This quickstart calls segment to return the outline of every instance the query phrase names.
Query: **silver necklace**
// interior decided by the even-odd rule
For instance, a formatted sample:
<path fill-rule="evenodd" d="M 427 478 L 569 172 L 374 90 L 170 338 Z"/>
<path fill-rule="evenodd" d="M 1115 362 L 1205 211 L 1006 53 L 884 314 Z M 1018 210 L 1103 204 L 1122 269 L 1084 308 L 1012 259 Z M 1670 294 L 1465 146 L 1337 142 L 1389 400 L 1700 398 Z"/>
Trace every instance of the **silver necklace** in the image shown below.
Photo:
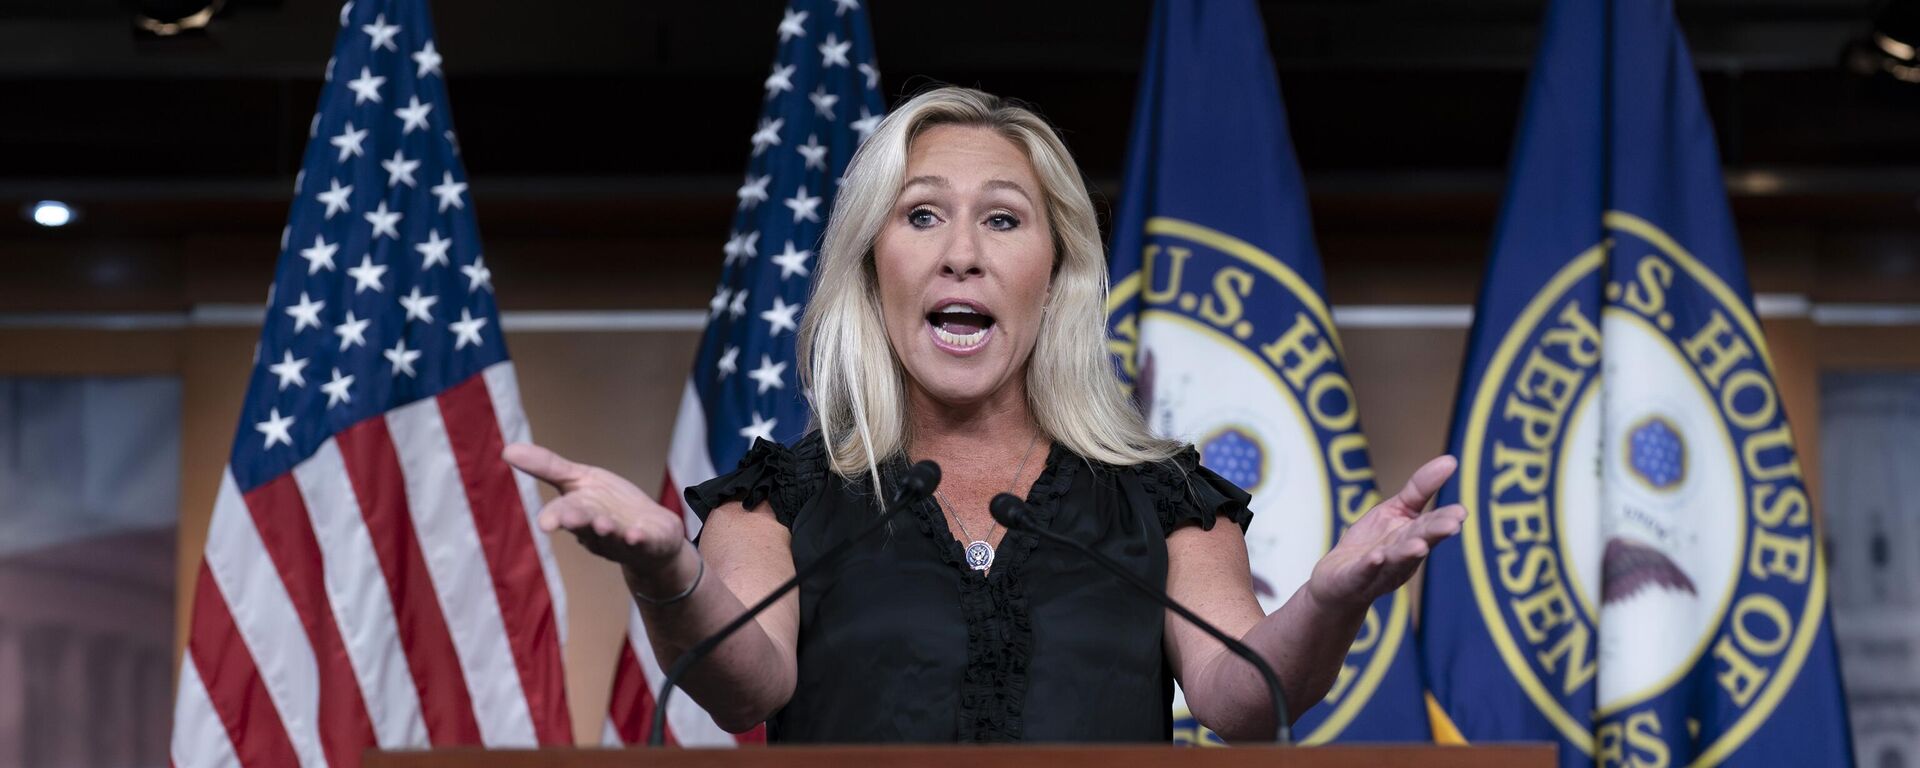
<path fill-rule="evenodd" d="M 965 546 L 965 558 L 970 569 L 978 571 L 987 571 L 995 560 L 996 549 L 988 542 L 998 527 L 997 520 L 992 524 L 984 537 L 975 540 L 957 513 L 957 507 L 941 493 L 936 491 L 935 496 L 942 509 L 960 528 L 963 535 L 971 541 Z M 1037 432 L 1032 439 L 1018 467 L 1007 492 L 1013 493 L 1037 443 L 1039 436 Z"/>

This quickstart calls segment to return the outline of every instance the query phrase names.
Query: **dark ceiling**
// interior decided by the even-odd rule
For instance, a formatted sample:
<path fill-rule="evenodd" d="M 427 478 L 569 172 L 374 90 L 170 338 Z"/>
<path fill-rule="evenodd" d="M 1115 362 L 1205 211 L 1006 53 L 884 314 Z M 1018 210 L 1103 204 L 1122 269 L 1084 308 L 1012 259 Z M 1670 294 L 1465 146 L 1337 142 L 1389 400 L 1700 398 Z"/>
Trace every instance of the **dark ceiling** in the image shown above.
<path fill-rule="evenodd" d="M 274 248 L 337 22 L 335 0 L 232 0 L 203 36 L 145 39 L 132 33 L 132 5 L 172 0 L 0 0 L 0 212 L 45 196 L 81 203 L 84 226 L 44 232 L 16 216 L 0 216 L 0 308 L 141 308 L 256 299 Z M 554 289 L 521 289 L 524 306 L 697 306 L 710 290 L 784 4 L 776 0 L 441 0 L 433 6 L 461 144 L 489 237 L 489 263 L 539 260 Z M 1356 272 L 1335 289 L 1335 300 L 1404 300 L 1375 290 L 1375 274 L 1427 276 L 1451 287 L 1408 292 L 1415 301 L 1470 300 L 1494 214 L 1544 0 L 1264 0 L 1261 5 L 1329 268 Z M 1855 76 L 1841 68 L 1843 47 L 1869 32 L 1873 0 L 1680 0 L 1676 13 L 1694 52 L 1758 282 L 1767 290 L 1798 290 L 1807 268 L 1773 269 L 1766 264 L 1821 260 L 1820 286 L 1848 279 L 1846 290 L 1809 289 L 1813 295 L 1876 300 L 1919 299 L 1920 86 Z M 1059 126 L 1103 199 L 1116 198 L 1151 0 L 869 0 L 885 90 L 897 96 L 940 81 L 971 85 L 1030 101 Z M 673 264 L 677 278 L 623 273 L 639 254 L 647 265 Z"/>
<path fill-rule="evenodd" d="M 434 5 L 469 170 L 483 176 L 640 180 L 736 176 L 742 166 L 782 2 L 694 2 L 459 0 Z M 242 181 L 291 179 L 335 30 L 336 3 L 325 0 L 233 0 L 205 35 L 182 39 L 138 39 L 132 32 L 129 0 L 10 0 L 0 20 L 0 102 L 11 106 L 0 126 L 0 182 L 36 179 Z M 1498 171 L 1503 164 L 1543 3 L 1536 0 L 1271 0 L 1262 4 L 1303 164 L 1310 174 L 1427 171 Z M 1920 88 L 1857 78 L 1839 68 L 1841 46 L 1866 32 L 1872 4 L 1863 0 L 1702 0 L 1679 4 L 1729 166 L 1871 170 L 1920 165 Z M 1058 123 L 1095 180 L 1117 178 L 1150 7 L 1146 0 L 951 3 L 874 0 L 872 14 L 886 90 L 896 94 L 941 81 L 975 85 L 1029 100 Z"/>

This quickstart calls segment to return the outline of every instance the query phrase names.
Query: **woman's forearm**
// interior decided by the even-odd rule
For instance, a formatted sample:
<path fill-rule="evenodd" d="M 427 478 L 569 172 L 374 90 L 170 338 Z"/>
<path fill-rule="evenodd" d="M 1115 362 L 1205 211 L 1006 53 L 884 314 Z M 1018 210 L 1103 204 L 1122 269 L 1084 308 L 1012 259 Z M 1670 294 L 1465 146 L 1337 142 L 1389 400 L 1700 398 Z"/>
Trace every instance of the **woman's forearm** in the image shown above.
<path fill-rule="evenodd" d="M 1365 605 L 1355 608 L 1320 604 L 1304 584 L 1286 603 L 1245 632 L 1240 639 L 1271 666 L 1280 680 L 1289 713 L 1294 720 L 1321 699 L 1335 682 L 1350 645 L 1365 620 Z M 1243 659 L 1223 649 L 1202 671 L 1197 687 L 1208 692 L 1206 711 L 1194 710 L 1202 723 L 1229 741 L 1261 741 L 1273 738 L 1276 722 L 1269 693 L 1259 673 Z"/>
<path fill-rule="evenodd" d="M 698 702 L 724 730 L 742 732 L 761 722 L 792 697 L 795 675 L 791 665 L 779 663 L 793 654 L 781 652 L 759 622 L 749 622 L 689 670 L 679 685 L 685 693 Z M 634 598 L 656 658 L 663 671 L 695 644 L 712 635 L 745 610 L 745 604 L 708 565 L 703 575 L 700 555 L 691 544 L 668 566 L 646 576 L 623 568 L 629 590 L 652 599 L 666 599 L 685 590 L 698 579 L 698 583 L 687 597 L 662 606 Z"/>

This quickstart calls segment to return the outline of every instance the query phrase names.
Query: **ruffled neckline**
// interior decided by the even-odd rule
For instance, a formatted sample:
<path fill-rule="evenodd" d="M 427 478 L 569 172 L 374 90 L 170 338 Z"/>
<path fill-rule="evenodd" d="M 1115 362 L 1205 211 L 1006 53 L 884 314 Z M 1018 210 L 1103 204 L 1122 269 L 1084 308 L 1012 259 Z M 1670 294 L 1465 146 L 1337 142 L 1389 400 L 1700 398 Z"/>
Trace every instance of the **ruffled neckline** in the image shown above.
<path fill-rule="evenodd" d="M 1015 569 L 1011 567 L 1023 561 L 1039 540 L 1029 532 L 1009 531 L 997 549 L 994 567 L 984 574 L 974 570 L 966 563 L 964 547 L 953 536 L 953 531 L 937 501 L 930 498 L 917 505 L 913 510 L 924 534 L 947 545 L 938 547 L 944 561 L 969 581 L 994 581 L 995 574 L 1008 573 Z M 1075 455 L 1061 443 L 1052 442 L 1039 473 L 1032 482 L 1025 497 L 1037 524 L 1044 525 L 1052 516 L 1056 501 L 1071 488 Z M 890 463 L 889 482 L 908 466 L 904 458 Z"/>
<path fill-rule="evenodd" d="M 966 564 L 964 548 L 954 537 L 936 501 L 925 500 L 913 508 L 922 534 L 938 542 L 943 561 L 961 575 L 960 604 L 967 629 L 966 664 L 959 693 L 958 740 L 962 742 L 1020 741 L 1023 734 L 1022 720 L 1032 648 L 1032 614 L 1023 568 L 1040 539 L 1030 532 L 1009 530 L 1000 543 L 993 568 L 983 575 Z M 1035 526 L 1049 526 L 1061 498 L 1071 487 L 1078 464 L 1073 453 L 1057 442 L 1052 442 L 1045 463 L 1025 495 Z"/>

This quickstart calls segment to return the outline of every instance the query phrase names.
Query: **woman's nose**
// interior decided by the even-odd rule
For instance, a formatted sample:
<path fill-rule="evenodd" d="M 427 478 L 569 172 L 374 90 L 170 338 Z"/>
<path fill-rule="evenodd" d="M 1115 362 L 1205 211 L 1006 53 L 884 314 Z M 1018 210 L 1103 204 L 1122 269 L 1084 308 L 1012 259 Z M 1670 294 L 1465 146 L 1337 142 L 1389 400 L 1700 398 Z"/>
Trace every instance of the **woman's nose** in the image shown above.
<path fill-rule="evenodd" d="M 961 280 L 980 277 L 984 274 L 979 244 L 971 234 L 963 234 L 953 238 L 943 253 L 939 271 L 943 277 L 955 277 Z"/>

